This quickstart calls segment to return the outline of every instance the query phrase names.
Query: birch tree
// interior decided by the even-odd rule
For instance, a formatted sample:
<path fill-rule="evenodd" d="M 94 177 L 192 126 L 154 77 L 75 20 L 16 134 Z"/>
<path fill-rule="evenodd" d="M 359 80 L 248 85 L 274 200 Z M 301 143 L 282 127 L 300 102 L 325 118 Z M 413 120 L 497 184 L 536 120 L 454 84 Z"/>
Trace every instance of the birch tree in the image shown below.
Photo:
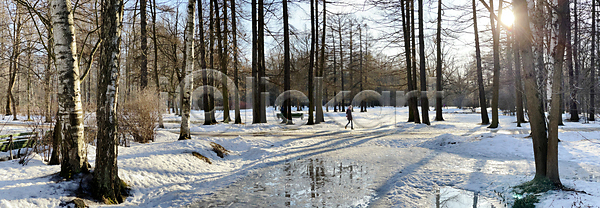
<path fill-rule="evenodd" d="M 98 131 L 97 135 L 96 164 L 93 177 L 94 196 L 108 204 L 119 203 L 123 201 L 123 192 L 124 188 L 118 174 L 117 158 L 118 154 L 117 119 L 117 101 L 120 72 L 120 48 L 124 5 L 122 0 L 103 0 L 101 12 L 102 19 L 101 32 L 101 38 L 103 42 L 101 51 L 98 83 L 97 108 L 96 112 L 97 118 Z"/>
<path fill-rule="evenodd" d="M 194 66 L 194 36 L 195 26 L 194 22 L 195 14 L 195 0 L 189 0 L 187 10 L 187 20 L 185 32 L 185 42 L 186 60 L 185 69 L 182 74 L 184 84 L 183 91 L 181 98 L 182 117 L 181 121 L 180 134 L 179 140 L 190 139 L 189 118 L 191 109 L 190 100 L 192 92 L 193 86 L 193 74 L 192 74 Z"/>
<path fill-rule="evenodd" d="M 59 109 L 58 116 L 60 120 L 60 139 L 62 142 L 61 148 L 62 158 L 60 175 L 65 178 L 72 178 L 76 174 L 88 171 L 88 165 L 84 147 L 84 135 L 83 116 L 80 93 L 80 75 L 77 58 L 76 35 L 74 27 L 73 11 L 71 1 L 69 0 L 53 0 L 51 4 L 51 18 L 54 31 L 54 50 L 56 58 L 55 64 L 58 72 L 60 83 L 59 81 L 58 99 Z"/>

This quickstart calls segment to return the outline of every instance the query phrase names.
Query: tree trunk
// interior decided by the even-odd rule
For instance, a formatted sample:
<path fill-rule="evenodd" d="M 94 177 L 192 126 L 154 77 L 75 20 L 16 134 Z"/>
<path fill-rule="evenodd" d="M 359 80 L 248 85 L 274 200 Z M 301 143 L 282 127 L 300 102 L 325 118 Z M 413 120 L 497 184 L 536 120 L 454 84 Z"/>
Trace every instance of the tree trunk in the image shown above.
<path fill-rule="evenodd" d="M 7 96 L 6 115 L 13 115 L 13 120 L 18 120 L 17 116 L 18 112 L 16 108 L 16 102 L 13 94 L 13 90 L 20 66 L 19 62 L 19 58 L 21 51 L 21 43 L 20 45 L 21 39 L 20 40 L 21 35 L 22 25 L 20 12 L 21 5 L 16 3 L 16 16 L 14 22 L 14 30 L 13 28 L 14 36 L 12 50 L 10 58 L 9 73 L 9 81 L 8 85 Z"/>
<path fill-rule="evenodd" d="M 416 52 L 416 34 L 415 29 L 414 0 L 410 0 L 411 8 L 411 17 L 409 18 L 411 27 L 411 37 L 412 41 L 411 45 L 412 45 L 411 51 L 412 55 L 412 72 L 413 92 L 414 92 L 412 96 L 409 97 L 411 97 L 414 113 L 413 111 L 414 117 L 414 122 L 417 123 L 421 123 L 421 120 L 419 115 L 418 106 L 418 99 L 417 95 L 420 93 L 418 93 L 417 80 L 417 75 Z"/>
<path fill-rule="evenodd" d="M 514 56 L 515 74 L 515 89 L 516 113 L 517 127 L 521 127 L 521 123 L 525 123 L 523 105 L 523 99 L 522 101 L 523 95 L 522 96 L 523 91 L 523 88 L 521 78 L 520 80 L 521 74 L 521 65 L 522 67 L 521 59 L 519 51 L 519 49 L 516 37 L 516 31 L 513 31 L 513 52 Z"/>
<path fill-rule="evenodd" d="M 554 59 L 554 67 L 552 87 L 551 108 L 549 126 L 548 146 L 547 155 L 547 166 L 546 175 L 556 186 L 560 186 L 561 184 L 558 167 L 558 131 L 559 121 L 562 120 L 562 112 L 560 107 L 561 103 L 560 94 L 564 56 L 564 51 L 566 43 L 566 33 L 569 32 L 570 28 L 568 28 L 570 19 L 568 14 L 570 13 L 568 0 L 559 0 L 558 3 L 558 12 L 557 10 L 559 27 L 558 36 L 558 42 L 555 48 Z"/>
<path fill-rule="evenodd" d="M 60 82 L 58 91 L 59 115 L 61 121 L 62 158 L 60 175 L 65 178 L 72 178 L 75 174 L 88 171 L 88 165 L 84 145 L 84 135 L 83 116 L 81 103 L 79 71 L 77 59 L 76 35 L 73 23 L 73 13 L 70 0 L 54 0 L 51 5 L 52 11 L 52 23 L 54 30 L 54 50 L 56 53 L 56 65 L 59 75 Z"/>
<path fill-rule="evenodd" d="M 323 105 L 323 87 L 325 79 L 324 69 L 325 67 L 325 51 L 326 45 L 325 47 L 326 29 L 326 12 L 327 14 L 326 6 L 326 2 L 327 1 L 323 0 L 323 24 L 321 38 L 320 58 L 319 75 L 321 78 L 321 82 L 320 80 L 317 93 L 317 122 L 324 122 Z"/>
<path fill-rule="evenodd" d="M 52 29 L 48 30 L 49 36 L 47 40 L 47 45 L 48 53 L 46 67 L 46 71 L 44 75 L 44 110 L 45 122 L 47 123 L 51 123 L 52 121 L 52 107 L 51 98 L 54 93 L 50 92 L 52 91 L 51 82 L 52 78 L 52 74 L 53 58 L 52 60 L 53 50 L 52 51 L 53 46 Z"/>
<path fill-rule="evenodd" d="M 282 111 L 286 113 L 284 116 L 287 124 L 292 124 L 291 107 L 291 94 L 289 91 L 291 87 L 291 78 L 290 69 L 291 65 L 290 60 L 290 50 L 289 23 L 288 4 L 287 0 L 283 0 L 283 19 L 284 41 L 284 91 L 287 95 L 284 95 L 284 102 L 282 108 L 286 109 Z"/>
<path fill-rule="evenodd" d="M 141 50 L 140 59 L 141 64 L 140 69 L 140 85 L 141 89 L 145 89 L 148 83 L 148 74 L 147 69 L 148 65 L 147 60 L 147 28 L 146 30 L 147 24 L 147 16 L 146 12 L 147 4 L 146 0 L 140 0 L 140 28 Z"/>
<path fill-rule="evenodd" d="M 591 26 L 591 52 L 590 59 L 591 57 L 590 68 L 590 80 L 589 89 L 590 93 L 589 98 L 589 102 L 588 121 L 595 121 L 595 90 L 597 77 L 596 76 L 596 65 L 597 67 L 596 58 L 596 48 L 595 50 L 596 42 L 596 0 L 592 0 L 592 6 L 591 17 L 592 21 Z"/>
<path fill-rule="evenodd" d="M 342 35 L 342 24 L 340 20 L 340 26 L 338 31 L 339 39 L 339 43 L 340 65 L 340 86 L 342 93 L 344 90 L 344 79 L 343 60 L 343 45 L 342 40 L 343 42 Z M 343 93 L 342 96 L 339 106 L 339 111 L 341 112 L 345 112 L 345 99 Z"/>
<path fill-rule="evenodd" d="M 442 89 L 442 57 L 441 42 L 441 38 L 442 4 L 442 0 L 438 0 L 438 10 L 437 27 L 436 42 L 437 48 L 436 46 L 437 51 L 436 74 L 436 114 L 435 121 L 444 121 L 442 114 L 442 93 L 441 95 Z"/>
<path fill-rule="evenodd" d="M 98 109 L 96 110 L 98 130 L 97 136 L 96 165 L 93 177 L 93 182 L 95 198 L 103 200 L 106 203 L 120 203 L 124 200 L 122 183 L 118 175 L 117 156 L 118 158 L 118 138 L 117 133 L 118 125 L 117 106 L 118 85 L 120 73 L 120 45 L 124 5 L 122 0 L 106 0 L 102 6 L 102 27 L 101 38 L 103 41 L 100 59 L 100 67 L 98 83 L 97 102 Z"/>
<path fill-rule="evenodd" d="M 252 16 L 252 73 L 253 80 L 252 87 L 252 107 L 253 123 L 261 123 L 260 116 L 260 103 L 259 80 L 259 53 L 258 46 L 259 48 L 258 41 L 258 18 L 257 7 L 258 5 L 257 0 L 252 0 L 251 2 L 252 8 L 251 10 Z"/>
<path fill-rule="evenodd" d="M 215 69 L 214 57 L 215 53 L 215 13 L 214 13 L 217 7 L 217 3 L 216 0 L 209 0 L 210 5 L 209 9 L 210 13 L 209 22 L 209 49 L 210 53 L 209 57 L 210 69 Z M 210 114 L 211 124 L 217 124 L 215 113 L 215 93 L 213 88 L 209 88 L 209 104 L 208 109 L 211 109 Z M 215 86 L 215 80 L 214 71 L 211 70 L 208 76 L 209 85 Z"/>
<path fill-rule="evenodd" d="M 580 69 L 579 50 L 579 29 L 578 24 L 579 20 L 578 15 L 578 4 L 577 0 L 574 0 L 574 39 L 573 43 L 575 44 L 575 47 L 571 48 L 573 49 L 573 61 L 575 65 L 574 72 L 574 81 L 572 86 L 573 90 L 573 95 L 572 97 L 573 101 L 572 107 L 574 107 L 575 111 L 574 113 L 577 113 L 577 121 L 574 122 L 580 121 L 579 120 L 579 114 L 578 116 L 579 109 L 577 105 L 578 101 L 578 88 L 581 87 Z M 574 119 L 572 116 L 572 121 L 574 121 Z"/>
<path fill-rule="evenodd" d="M 569 78 L 568 82 L 569 88 L 569 94 L 568 105 L 570 117 L 569 121 L 574 122 L 579 122 L 579 117 L 577 105 L 576 82 L 577 78 L 574 75 L 573 61 L 574 49 L 572 43 L 572 36 L 570 30 L 567 32 L 566 49 L 566 65 L 568 69 Z M 571 20 L 570 12 L 567 13 L 569 21 L 567 22 L 568 26 L 566 27 L 571 28 Z M 576 9 L 576 3 L 575 6 Z"/>
<path fill-rule="evenodd" d="M 315 18 L 314 5 L 316 0 L 310 0 L 311 15 L 310 19 L 311 23 L 311 39 L 310 44 L 311 42 L 310 51 L 310 61 L 308 71 L 308 91 L 309 105 L 309 109 L 307 125 L 313 125 L 314 123 L 314 114 L 313 116 L 314 108 L 314 91 L 313 76 L 313 72 L 315 60 L 314 53 L 315 55 L 315 41 L 316 43 L 315 36 Z"/>
<path fill-rule="evenodd" d="M 48 165 L 56 165 L 60 164 L 60 145 L 62 132 L 61 131 L 61 127 L 62 125 L 60 120 L 58 116 L 53 130 L 52 145 L 52 150 L 51 157 L 48 163 Z"/>
<path fill-rule="evenodd" d="M 154 77 L 156 85 L 157 95 L 158 98 L 160 103 L 159 106 L 159 110 L 158 114 L 159 118 L 159 128 L 164 128 L 163 117 L 162 115 L 164 110 L 163 102 L 161 98 L 161 92 L 159 76 L 158 67 L 158 45 L 157 41 L 156 24 L 156 0 L 153 0 L 152 3 L 153 3 L 152 8 L 152 25 L 153 35 L 152 40 L 153 38 L 154 52 Z"/>
<path fill-rule="evenodd" d="M 406 1 L 401 1 L 402 22 L 403 27 L 404 43 L 406 63 L 406 67 L 407 77 L 406 75 L 407 83 L 407 93 L 410 94 L 414 89 L 412 78 L 412 71 L 410 45 L 410 16 L 407 11 L 410 3 L 408 3 L 405 8 L 404 2 Z M 409 96 L 409 117 L 408 122 L 413 122 L 415 118 L 413 102 L 412 101 L 413 97 Z"/>
<path fill-rule="evenodd" d="M 191 108 L 191 99 L 193 87 L 193 83 L 194 59 L 194 42 L 195 20 L 194 22 L 195 14 L 195 0 L 188 0 L 187 16 L 187 20 L 185 32 L 185 69 L 182 74 L 184 84 L 183 91 L 183 95 L 181 101 L 181 109 L 182 113 L 181 118 L 181 123 L 179 140 L 191 139 L 190 130 L 190 122 L 189 120 Z"/>
<path fill-rule="evenodd" d="M 486 125 L 489 124 L 489 118 L 487 112 L 487 104 L 486 100 L 484 87 L 483 82 L 483 78 L 481 62 L 481 57 L 479 44 L 479 40 L 477 24 L 476 5 L 476 1 L 472 0 L 472 5 L 474 26 L 475 42 L 476 51 L 477 73 L 477 79 L 479 94 L 479 98 L 481 111 L 482 125 Z"/>
<path fill-rule="evenodd" d="M 32 100 L 31 102 L 31 71 L 33 70 L 32 65 L 31 57 L 32 53 L 32 50 L 28 50 L 27 57 L 27 84 L 26 88 L 27 98 L 27 121 L 32 121 L 31 116 L 30 108 L 31 104 Z"/>
<path fill-rule="evenodd" d="M 529 24 L 530 21 L 527 8 L 527 3 L 523 0 L 513 0 L 514 10 L 516 22 L 515 28 L 517 33 L 516 35 L 520 53 L 522 58 L 524 72 L 523 77 L 525 82 L 524 84 L 527 101 L 528 113 L 530 121 L 536 169 L 536 174 L 534 180 L 538 180 L 546 176 L 548 139 L 547 138 L 545 117 L 536 79 L 536 74 L 534 66 L 534 58 L 532 52 L 532 42 L 530 38 L 532 34 Z"/>
<path fill-rule="evenodd" d="M 231 0 L 231 4 L 232 24 L 233 52 L 234 64 L 233 69 L 234 67 L 234 83 L 236 88 L 235 97 L 235 104 L 234 102 L 235 110 L 235 124 L 241 124 L 241 118 L 239 96 L 239 91 L 238 68 L 238 56 L 237 29 L 236 11 L 235 6 L 235 0 Z"/>
<path fill-rule="evenodd" d="M 259 90 L 257 91 L 260 103 L 260 123 L 266 123 L 266 108 L 267 104 L 263 98 L 262 93 L 265 92 L 266 78 L 265 58 L 264 39 L 265 24 L 264 15 L 265 15 L 264 8 L 264 0 L 259 0 L 258 5 L 258 40 L 259 48 L 258 46 L 259 72 Z"/>
<path fill-rule="evenodd" d="M 231 120 L 229 114 L 229 98 L 227 86 L 227 35 L 226 31 L 227 26 L 226 21 L 227 23 L 226 1 L 224 0 L 222 5 L 223 9 L 223 31 L 221 28 L 221 19 L 219 11 L 218 5 L 215 1 L 215 8 L 214 8 L 216 16 L 216 30 L 218 42 L 218 54 L 220 62 L 220 66 L 222 74 L 222 80 L 221 78 L 222 86 L 223 110 L 223 123 L 229 123 Z"/>
<path fill-rule="evenodd" d="M 208 76 L 206 68 L 207 68 L 206 59 L 206 50 L 205 52 L 206 47 L 204 37 L 204 17 L 202 11 L 202 5 L 201 0 L 197 0 L 197 6 L 199 22 L 199 33 L 200 63 L 202 71 L 202 82 L 204 86 L 208 86 Z M 203 103 L 204 119 L 205 117 L 204 125 L 212 125 L 211 113 L 209 107 L 209 102 L 210 100 L 208 92 L 207 93 L 205 89 L 203 92 L 203 97 L 202 101 Z"/>
<path fill-rule="evenodd" d="M 499 54 L 500 56 L 499 41 L 499 37 L 501 26 L 500 20 L 496 26 L 494 22 L 493 13 L 490 18 L 492 27 L 493 39 L 493 53 L 494 65 L 493 86 L 492 109 L 492 124 L 487 128 L 498 128 L 499 122 L 498 113 L 499 93 L 500 83 L 499 85 L 500 79 L 499 81 L 500 73 L 500 61 Z M 502 1 L 499 2 L 498 16 L 502 16 Z M 493 12 L 493 4 L 493 0 L 490 0 L 490 6 Z"/>
<path fill-rule="evenodd" d="M 337 59 L 336 55 L 337 51 L 336 46 L 336 41 L 334 40 L 332 41 L 333 45 L 333 84 L 334 91 L 333 98 L 334 102 L 333 106 L 334 108 L 334 112 L 338 112 L 338 106 L 337 102 L 338 102 L 335 89 L 337 84 L 337 76 L 336 72 L 337 66 Z M 333 29 L 332 30 L 332 39 L 334 38 Z"/>
<path fill-rule="evenodd" d="M 533 38 L 534 42 L 533 45 L 534 49 L 533 54 L 536 61 L 535 61 L 537 81 L 540 87 L 539 89 L 541 94 L 540 97 L 542 103 L 543 111 L 546 112 L 547 110 L 547 100 L 546 96 L 547 92 L 546 88 L 547 78 L 547 74 L 544 59 L 544 37 L 547 33 L 544 28 L 546 23 L 545 16 L 544 6 L 545 2 L 544 0 L 536 0 L 535 4 L 534 13 L 532 14 L 534 30 Z"/>
<path fill-rule="evenodd" d="M 360 81 L 360 87 L 359 92 L 361 92 L 364 90 L 363 87 L 363 63 L 363 51 L 362 46 L 363 48 L 362 35 L 362 26 L 360 23 L 358 28 L 359 30 L 359 69 L 360 75 L 359 73 Z M 366 112 L 366 103 L 365 101 L 361 101 L 360 104 L 360 112 Z"/>
<path fill-rule="evenodd" d="M 419 6 L 419 50 L 420 58 L 419 56 L 420 64 L 420 76 L 421 98 L 421 103 L 422 123 L 430 125 L 428 110 L 429 106 L 427 96 L 425 92 L 427 91 L 426 62 L 425 50 L 424 37 L 424 28 L 423 15 L 424 11 L 423 6 L 423 0 L 418 0 Z"/>

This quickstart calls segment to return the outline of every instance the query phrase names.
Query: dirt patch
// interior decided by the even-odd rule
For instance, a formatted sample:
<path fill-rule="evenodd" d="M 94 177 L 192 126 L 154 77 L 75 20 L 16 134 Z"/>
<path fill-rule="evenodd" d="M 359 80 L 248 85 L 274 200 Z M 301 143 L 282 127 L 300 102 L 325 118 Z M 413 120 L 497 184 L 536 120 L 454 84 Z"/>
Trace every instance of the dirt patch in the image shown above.
<path fill-rule="evenodd" d="M 212 162 L 206 157 L 197 152 L 192 152 L 192 155 L 210 164 L 212 164 Z"/>
<path fill-rule="evenodd" d="M 212 142 L 211 143 L 212 151 L 214 151 L 219 157 L 223 158 L 228 155 L 229 155 L 230 151 L 226 149 L 222 146 L 216 143 Z"/>

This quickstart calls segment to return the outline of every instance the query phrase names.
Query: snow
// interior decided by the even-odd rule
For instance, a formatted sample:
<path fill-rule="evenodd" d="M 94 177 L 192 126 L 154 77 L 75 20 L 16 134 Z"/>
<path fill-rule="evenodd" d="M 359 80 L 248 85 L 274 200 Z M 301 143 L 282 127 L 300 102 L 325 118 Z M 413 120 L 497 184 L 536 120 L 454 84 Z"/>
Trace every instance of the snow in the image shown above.
<path fill-rule="evenodd" d="M 452 108 L 444 109 L 444 122 L 433 121 L 430 126 L 405 122 L 407 118 L 407 108 L 377 107 L 361 113 L 357 107 L 353 113 L 355 130 L 342 128 L 346 123 L 344 112 L 325 112 L 325 123 L 311 126 L 303 125 L 307 119 L 301 120 L 294 119 L 295 125 L 281 125 L 275 116 L 276 112 L 269 108 L 266 124 L 251 124 L 251 110 L 242 110 L 242 121 L 246 124 L 223 124 L 203 126 L 203 112 L 192 111 L 191 124 L 192 140 L 178 141 L 179 118 L 172 114 L 164 114 L 165 128 L 158 130 L 156 141 L 149 144 L 131 143 L 130 147 L 119 147 L 118 165 L 120 178 L 130 185 L 133 194 L 123 203 L 109 207 L 179 207 L 183 206 L 200 207 L 211 204 L 261 206 L 324 206 L 363 207 L 367 206 L 398 207 L 435 207 L 437 193 L 447 207 L 470 207 L 475 192 L 478 196 L 479 207 L 489 206 L 502 207 L 513 202 L 516 196 L 512 193 L 512 187 L 532 179 L 535 172 L 531 139 L 527 138 L 529 123 L 517 128 L 514 117 L 500 115 L 500 127 L 494 130 L 478 124 L 481 116 L 468 110 Z M 600 201 L 600 123 L 565 122 L 559 132 L 559 167 L 563 185 L 585 193 L 567 191 L 551 191 L 540 196 L 537 207 L 599 207 Z M 20 165 L 17 160 L 0 161 L 0 207 L 53 207 L 68 206 L 67 202 L 75 198 L 79 181 L 65 181 L 57 176 L 61 166 L 47 166 L 40 155 L 35 155 L 27 165 Z M 32 128 L 25 121 L 12 121 L 12 117 L 0 117 L 0 135 L 28 131 Z M 218 143 L 232 152 L 222 159 L 211 151 L 210 142 Z M 88 145 L 88 160 L 95 165 L 95 146 Z M 198 152 L 211 160 L 211 165 L 193 156 L 191 152 Z M 92 207 L 107 206 L 86 199 L 86 203 Z M 222 119 L 222 111 L 217 113 L 217 120 Z"/>

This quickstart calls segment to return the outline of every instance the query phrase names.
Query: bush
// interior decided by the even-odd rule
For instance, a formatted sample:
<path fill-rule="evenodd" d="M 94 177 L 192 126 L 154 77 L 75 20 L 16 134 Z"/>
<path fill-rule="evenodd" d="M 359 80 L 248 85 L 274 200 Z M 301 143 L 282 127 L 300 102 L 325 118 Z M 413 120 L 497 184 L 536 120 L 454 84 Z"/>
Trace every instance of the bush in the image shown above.
<path fill-rule="evenodd" d="M 124 99 L 124 101 L 120 106 L 118 114 L 119 130 L 125 135 L 133 136 L 134 141 L 141 143 L 147 143 L 154 140 L 155 133 L 159 117 L 159 98 L 155 89 L 146 88 L 148 89 L 138 91 L 136 90 L 132 91 L 130 97 Z"/>

